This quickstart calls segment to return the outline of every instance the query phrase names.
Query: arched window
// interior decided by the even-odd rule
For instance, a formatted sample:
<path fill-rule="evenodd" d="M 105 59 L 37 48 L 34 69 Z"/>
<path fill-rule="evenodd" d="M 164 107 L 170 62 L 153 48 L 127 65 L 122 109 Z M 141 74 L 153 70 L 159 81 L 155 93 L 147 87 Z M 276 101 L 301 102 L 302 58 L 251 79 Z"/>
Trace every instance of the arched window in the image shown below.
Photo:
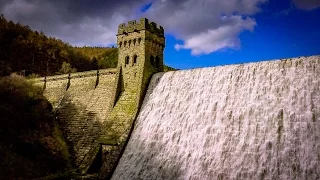
<path fill-rule="evenodd" d="M 135 47 L 136 41 L 136 39 L 133 40 L 133 44 Z"/>
<path fill-rule="evenodd" d="M 126 67 L 129 63 L 129 56 L 126 56 L 125 61 L 125 62 Z"/>
<path fill-rule="evenodd" d="M 137 64 L 137 55 L 134 55 L 133 59 L 133 63 L 134 65 Z"/>
<path fill-rule="evenodd" d="M 154 63 L 154 58 L 151 54 L 150 58 L 150 62 L 153 67 L 155 62 Z"/>
<path fill-rule="evenodd" d="M 141 42 L 141 38 L 139 38 L 138 41 L 139 45 Z"/>
<path fill-rule="evenodd" d="M 127 43 L 127 41 L 124 41 L 124 47 L 126 47 Z"/>
<path fill-rule="evenodd" d="M 120 49 L 122 45 L 122 42 L 120 42 L 119 45 Z"/>
<path fill-rule="evenodd" d="M 158 68 L 160 67 L 160 58 L 157 56 L 156 55 L 155 62 L 155 67 Z"/>

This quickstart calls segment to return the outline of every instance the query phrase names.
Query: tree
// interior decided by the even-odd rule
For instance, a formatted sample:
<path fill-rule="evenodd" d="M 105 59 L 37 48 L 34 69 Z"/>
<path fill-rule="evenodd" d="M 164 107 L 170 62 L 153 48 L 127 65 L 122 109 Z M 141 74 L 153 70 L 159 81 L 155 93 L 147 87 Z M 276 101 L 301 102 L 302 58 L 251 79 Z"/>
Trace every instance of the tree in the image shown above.
<path fill-rule="evenodd" d="M 61 69 L 58 71 L 63 74 L 64 74 L 76 72 L 76 69 L 71 67 L 70 63 L 64 62 L 63 62 L 61 66 Z"/>

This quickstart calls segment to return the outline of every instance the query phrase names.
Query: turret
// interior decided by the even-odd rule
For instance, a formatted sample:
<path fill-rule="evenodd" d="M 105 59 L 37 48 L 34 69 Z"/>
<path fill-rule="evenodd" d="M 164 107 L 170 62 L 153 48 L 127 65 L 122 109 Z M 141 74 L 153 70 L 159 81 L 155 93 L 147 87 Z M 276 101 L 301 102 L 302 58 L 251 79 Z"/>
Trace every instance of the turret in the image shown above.
<path fill-rule="evenodd" d="M 163 71 L 163 53 L 165 45 L 164 29 L 160 26 L 153 22 L 149 22 L 149 20 L 145 18 L 141 18 L 138 23 L 136 20 L 130 21 L 126 24 L 123 23 L 118 26 L 117 42 L 118 50 L 119 50 L 118 57 L 118 68 L 122 68 L 121 69 L 123 75 L 124 89 L 133 86 L 137 86 L 137 83 L 145 87 L 146 82 L 137 82 L 141 80 L 146 81 L 145 79 L 149 79 L 153 73 L 159 72 Z"/>

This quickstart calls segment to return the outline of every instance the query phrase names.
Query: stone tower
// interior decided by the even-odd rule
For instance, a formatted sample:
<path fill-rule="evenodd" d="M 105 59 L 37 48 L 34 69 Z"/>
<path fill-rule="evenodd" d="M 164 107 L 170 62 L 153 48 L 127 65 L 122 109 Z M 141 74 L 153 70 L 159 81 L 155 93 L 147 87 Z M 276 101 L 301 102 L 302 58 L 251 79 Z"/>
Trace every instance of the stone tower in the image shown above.
<path fill-rule="evenodd" d="M 150 78 L 153 73 L 163 71 L 163 51 L 165 46 L 164 29 L 160 26 L 158 27 L 156 23 L 150 22 L 145 18 L 141 18 L 139 22 L 133 21 L 128 22 L 128 24 L 120 24 L 118 28 L 117 43 L 119 51 L 118 56 L 118 66 L 121 70 L 123 79 L 123 87 L 122 91 L 131 90 L 141 87 L 143 92 L 146 87 Z"/>
<path fill-rule="evenodd" d="M 165 45 L 164 30 L 162 26 L 158 27 L 155 22 L 150 22 L 150 24 L 146 18 L 141 18 L 139 22 L 131 21 L 127 24 L 120 24 L 118 28 L 117 41 L 118 51 L 118 64 L 114 98 L 113 107 L 108 119 L 109 124 L 113 124 L 110 131 L 110 125 L 106 126 L 106 133 L 104 134 L 102 139 L 106 139 L 106 142 L 112 139 L 116 144 L 120 144 L 120 148 L 124 145 L 125 141 L 129 135 L 135 119 L 139 112 L 140 107 L 145 94 L 152 74 L 163 71 L 163 52 Z"/>
<path fill-rule="evenodd" d="M 128 24 L 120 24 L 118 28 L 117 38 L 118 54 L 118 63 L 116 79 L 114 89 L 115 87 L 114 93 L 112 109 L 106 120 L 104 131 L 100 138 L 99 143 L 104 145 L 106 149 L 110 148 L 105 158 L 108 159 L 105 163 L 106 167 L 112 167 L 117 161 L 118 155 L 120 157 L 126 145 L 126 143 L 133 129 L 134 122 L 138 114 L 152 74 L 163 71 L 163 51 L 165 46 L 164 29 L 160 26 L 158 27 L 155 22 L 150 22 L 150 24 L 146 18 L 141 18 L 139 22 L 133 21 L 128 22 Z"/>

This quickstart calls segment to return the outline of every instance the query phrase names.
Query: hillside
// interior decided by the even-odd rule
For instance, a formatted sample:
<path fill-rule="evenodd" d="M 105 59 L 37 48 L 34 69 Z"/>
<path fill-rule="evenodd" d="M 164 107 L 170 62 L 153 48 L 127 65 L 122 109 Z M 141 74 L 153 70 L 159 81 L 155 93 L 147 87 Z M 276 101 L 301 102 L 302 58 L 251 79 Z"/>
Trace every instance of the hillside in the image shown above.
<path fill-rule="evenodd" d="M 43 96 L 41 88 L 37 87 L 26 81 L 24 77 L 15 75 L 11 75 L 0 79 L 0 97 L 1 101 L 0 106 L 0 169 L 1 179 L 31 179 L 44 176 L 51 174 L 64 172 L 70 168 L 69 164 L 69 153 L 64 139 L 52 111 L 52 107 L 48 100 Z"/>
<path fill-rule="evenodd" d="M 28 75 L 32 73 L 38 74 L 41 76 L 54 74 L 59 71 L 63 62 L 69 63 L 79 71 L 83 71 L 92 69 L 91 64 L 85 56 L 74 51 L 71 45 L 65 43 L 58 39 L 52 37 L 48 37 L 42 32 L 32 31 L 28 26 L 24 26 L 18 23 L 6 20 L 2 14 L 0 18 L 0 74 L 2 76 L 7 75 L 13 72 L 17 72 L 24 75 Z"/>
<path fill-rule="evenodd" d="M 116 48 L 96 47 L 74 47 L 73 49 L 75 52 L 80 54 L 84 56 L 89 60 L 91 64 L 93 69 L 97 69 L 96 68 L 100 69 L 113 68 L 117 66 L 118 53 L 118 49 Z"/>

